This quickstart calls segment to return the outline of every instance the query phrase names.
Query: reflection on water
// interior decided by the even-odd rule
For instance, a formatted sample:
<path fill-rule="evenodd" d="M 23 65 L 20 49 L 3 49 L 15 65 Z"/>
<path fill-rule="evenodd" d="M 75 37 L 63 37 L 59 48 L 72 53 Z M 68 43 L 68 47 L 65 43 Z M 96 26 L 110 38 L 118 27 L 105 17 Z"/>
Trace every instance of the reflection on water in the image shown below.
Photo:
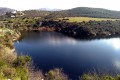
<path fill-rule="evenodd" d="M 60 45 L 65 42 L 67 42 L 67 44 L 74 45 L 78 44 L 77 43 L 77 41 L 71 38 L 69 40 L 68 38 L 62 39 L 62 42 L 61 39 L 57 38 L 53 38 L 55 39 L 49 39 L 48 42 L 49 44 L 54 45 Z M 63 43 L 63 41 L 64 41 L 64 42 Z"/>
<path fill-rule="evenodd" d="M 120 70 L 120 60 L 115 60 L 114 64 L 116 65 L 114 66 Z"/>
<path fill-rule="evenodd" d="M 112 38 L 114 39 L 106 40 L 102 40 L 105 42 L 110 46 L 111 46 L 116 50 L 120 50 L 120 38 Z"/>
<path fill-rule="evenodd" d="M 23 39 L 18 43 L 16 42 L 14 43 L 16 50 L 20 55 L 21 51 L 22 53 L 30 55 L 34 61 L 34 62 L 38 68 L 39 68 L 46 72 L 47 71 L 50 69 L 55 68 L 63 68 L 63 69 L 71 78 L 75 79 L 79 76 L 86 72 L 89 72 L 94 70 L 99 71 L 106 71 L 114 73 L 115 72 L 120 72 L 120 38 L 103 39 L 97 40 L 98 39 L 92 40 L 76 40 L 76 39 L 65 36 L 59 33 L 51 32 L 38 32 L 40 33 L 32 32 L 28 32 L 30 33 L 26 33 L 26 35 L 24 39 Z"/>

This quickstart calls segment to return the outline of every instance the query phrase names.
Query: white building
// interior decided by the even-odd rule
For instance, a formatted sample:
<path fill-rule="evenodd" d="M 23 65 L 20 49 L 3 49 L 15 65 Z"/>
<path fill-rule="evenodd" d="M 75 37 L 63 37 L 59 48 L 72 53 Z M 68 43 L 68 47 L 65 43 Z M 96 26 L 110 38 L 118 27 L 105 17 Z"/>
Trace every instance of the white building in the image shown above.
<path fill-rule="evenodd" d="M 24 15 L 24 13 L 20 11 L 15 11 L 11 12 L 12 14 L 11 13 L 11 18 L 19 17 Z"/>

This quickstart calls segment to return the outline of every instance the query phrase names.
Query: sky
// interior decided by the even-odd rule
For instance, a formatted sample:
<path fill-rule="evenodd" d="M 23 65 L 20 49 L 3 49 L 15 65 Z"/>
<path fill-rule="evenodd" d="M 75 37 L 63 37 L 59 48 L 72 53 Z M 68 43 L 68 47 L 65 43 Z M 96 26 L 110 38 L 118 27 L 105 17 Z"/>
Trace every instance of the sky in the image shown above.
<path fill-rule="evenodd" d="M 69 9 L 77 7 L 88 7 L 99 8 L 103 8 L 107 9 L 120 11 L 120 0 L 0 0 L 0 7 L 6 7 L 18 10 L 22 10 L 35 9 L 45 8 L 56 9 Z"/>

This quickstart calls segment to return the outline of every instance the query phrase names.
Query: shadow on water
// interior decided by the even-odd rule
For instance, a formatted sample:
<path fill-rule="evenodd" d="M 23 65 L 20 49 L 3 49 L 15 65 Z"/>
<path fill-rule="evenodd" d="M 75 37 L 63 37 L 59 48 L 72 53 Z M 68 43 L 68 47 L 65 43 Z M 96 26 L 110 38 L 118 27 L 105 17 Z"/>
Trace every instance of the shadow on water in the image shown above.
<path fill-rule="evenodd" d="M 81 40 L 88 41 L 95 40 L 106 39 L 115 38 L 119 38 L 120 36 L 120 35 L 116 35 L 102 36 L 92 36 L 88 37 L 80 36 L 82 37 L 76 36 L 77 37 L 66 35 L 61 33 L 55 32 L 58 34 L 64 35 L 64 36 L 72 38 L 77 40 Z M 29 33 L 29 31 L 28 32 L 22 32 L 21 31 L 22 35 L 18 41 L 22 40 L 26 35 L 26 33 Z M 31 32 L 37 33 L 41 33 L 41 31 L 35 30 L 34 31 L 30 31 Z M 44 30 L 43 32 L 45 32 Z M 47 33 L 47 32 L 46 31 L 46 33 Z M 52 33 L 52 32 L 51 31 L 51 33 Z"/>

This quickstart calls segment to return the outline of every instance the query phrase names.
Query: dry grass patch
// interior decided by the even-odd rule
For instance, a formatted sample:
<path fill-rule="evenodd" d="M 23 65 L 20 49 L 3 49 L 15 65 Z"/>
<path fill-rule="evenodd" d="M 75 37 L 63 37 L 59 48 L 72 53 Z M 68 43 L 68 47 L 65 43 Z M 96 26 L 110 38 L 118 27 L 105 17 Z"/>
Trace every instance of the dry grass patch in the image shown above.
<path fill-rule="evenodd" d="M 87 22 L 91 20 L 94 21 L 105 21 L 110 20 L 115 21 L 116 20 L 120 20 L 120 19 L 116 19 L 104 18 L 96 18 L 84 17 L 66 17 L 65 20 L 69 22 L 83 22 L 83 21 Z M 60 18 L 61 21 L 63 18 Z"/>
<path fill-rule="evenodd" d="M 14 50 L 12 50 L 7 47 L 3 48 L 1 48 L 0 51 L 0 58 L 10 63 L 14 61 L 17 57 L 17 55 L 14 51 L 13 53 Z"/>

